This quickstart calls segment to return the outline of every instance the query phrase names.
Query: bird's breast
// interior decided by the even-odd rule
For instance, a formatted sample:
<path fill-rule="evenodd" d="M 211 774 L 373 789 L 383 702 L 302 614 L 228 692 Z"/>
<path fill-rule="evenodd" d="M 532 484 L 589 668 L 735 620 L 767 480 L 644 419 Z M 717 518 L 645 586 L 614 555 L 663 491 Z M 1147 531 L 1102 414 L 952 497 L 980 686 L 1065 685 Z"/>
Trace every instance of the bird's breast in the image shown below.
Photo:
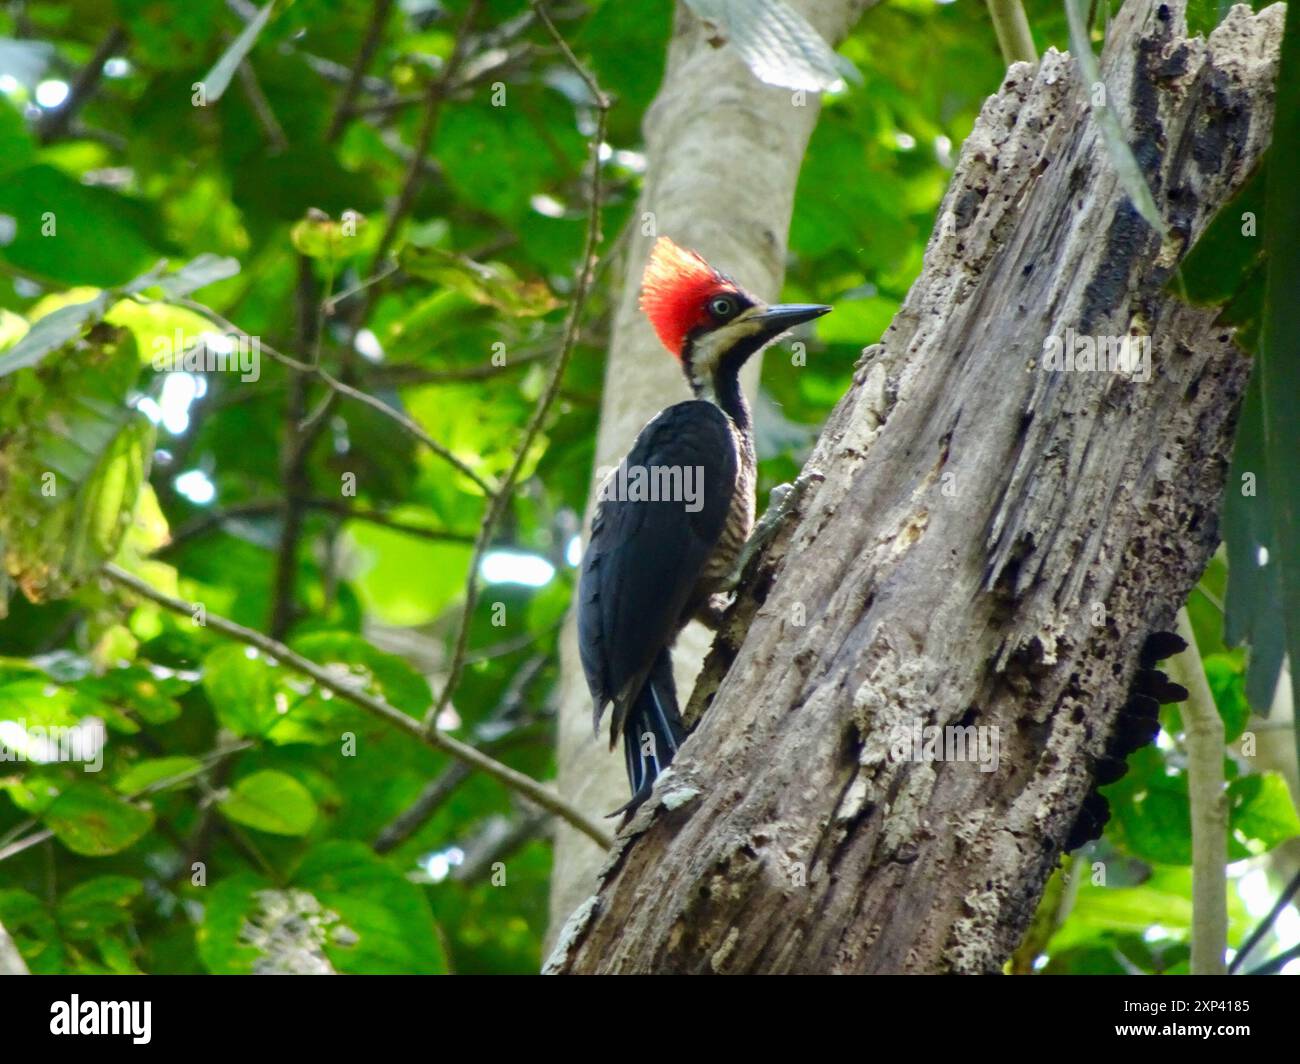
<path fill-rule="evenodd" d="M 737 472 L 725 522 L 716 546 L 707 559 L 700 575 L 699 590 L 704 595 L 711 594 L 730 574 L 744 545 L 754 527 L 756 502 L 756 463 L 752 442 L 733 426 L 732 431 L 737 457 Z"/>

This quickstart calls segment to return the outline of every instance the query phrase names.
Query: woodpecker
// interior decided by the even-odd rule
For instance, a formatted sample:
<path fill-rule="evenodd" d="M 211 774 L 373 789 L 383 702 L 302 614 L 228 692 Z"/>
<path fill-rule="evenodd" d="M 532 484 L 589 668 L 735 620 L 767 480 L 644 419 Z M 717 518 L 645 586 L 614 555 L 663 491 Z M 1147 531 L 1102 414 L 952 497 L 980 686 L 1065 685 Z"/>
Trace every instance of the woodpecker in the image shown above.
<path fill-rule="evenodd" d="M 738 378 L 745 361 L 788 330 L 831 311 L 829 305 L 766 304 L 692 252 L 661 236 L 654 246 L 642 282 L 639 304 L 667 351 L 677 358 L 695 398 L 669 406 L 645 425 L 627 455 L 602 486 L 579 582 L 578 625 L 580 655 L 593 703 L 593 724 L 598 734 L 605 708 L 611 704 L 610 749 L 622 734 L 632 799 L 610 816 L 633 812 L 648 796 L 655 779 L 671 761 L 686 736 L 675 693 L 670 650 L 680 630 L 693 618 L 716 621 L 715 596 L 733 589 L 745 562 L 782 516 L 782 491 L 755 531 L 756 458 L 751 414 Z"/>

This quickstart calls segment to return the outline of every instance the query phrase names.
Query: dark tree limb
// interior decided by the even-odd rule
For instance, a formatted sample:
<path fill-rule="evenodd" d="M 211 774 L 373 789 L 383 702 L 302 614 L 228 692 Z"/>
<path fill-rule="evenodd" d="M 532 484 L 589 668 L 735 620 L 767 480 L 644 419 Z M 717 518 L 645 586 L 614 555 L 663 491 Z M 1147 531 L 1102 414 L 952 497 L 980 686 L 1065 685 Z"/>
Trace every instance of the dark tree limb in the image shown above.
<path fill-rule="evenodd" d="M 67 134 L 72 121 L 82 108 L 93 96 L 102 78 L 104 63 L 121 50 L 127 39 L 124 28 L 116 25 L 104 37 L 90 60 L 82 69 L 73 83 L 64 102 L 43 116 L 37 128 L 37 136 L 42 144 L 48 144 Z"/>

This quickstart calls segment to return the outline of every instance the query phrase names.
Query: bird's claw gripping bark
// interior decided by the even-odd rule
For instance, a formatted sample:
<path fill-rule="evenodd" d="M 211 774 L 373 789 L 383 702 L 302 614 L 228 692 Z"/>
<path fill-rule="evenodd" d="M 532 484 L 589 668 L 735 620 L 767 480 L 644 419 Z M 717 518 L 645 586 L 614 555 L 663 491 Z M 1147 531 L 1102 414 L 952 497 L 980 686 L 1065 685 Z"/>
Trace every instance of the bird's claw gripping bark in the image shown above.
<path fill-rule="evenodd" d="M 784 520 L 791 514 L 813 484 L 824 479 L 820 472 L 806 471 L 798 476 L 794 482 L 777 485 L 770 493 L 769 506 L 757 523 L 742 548 L 722 590 L 726 592 L 734 591 L 751 560 L 766 547 L 779 529 Z"/>

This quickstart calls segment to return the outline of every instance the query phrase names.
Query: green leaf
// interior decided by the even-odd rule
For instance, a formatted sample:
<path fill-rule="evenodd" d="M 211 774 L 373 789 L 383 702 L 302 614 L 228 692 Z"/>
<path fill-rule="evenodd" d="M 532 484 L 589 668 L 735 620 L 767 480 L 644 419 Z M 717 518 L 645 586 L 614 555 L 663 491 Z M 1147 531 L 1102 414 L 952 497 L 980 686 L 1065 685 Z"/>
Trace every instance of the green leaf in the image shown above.
<path fill-rule="evenodd" d="M 195 935 L 198 952 L 204 966 L 211 974 L 250 974 L 260 955 L 259 950 L 244 939 L 242 933 L 249 916 L 257 910 L 256 893 L 271 887 L 266 880 L 252 872 L 240 871 L 205 889 L 200 896 L 203 906 L 203 917 Z"/>
<path fill-rule="evenodd" d="M 104 787 L 90 783 L 78 782 L 65 789 L 44 812 L 42 819 L 60 841 L 70 850 L 81 855 L 97 857 L 116 853 L 131 846 L 148 832 L 154 821 L 153 813 L 123 800 Z"/>
<path fill-rule="evenodd" d="M 174 756 L 140 760 L 128 766 L 114 781 L 114 788 L 120 793 L 126 795 L 137 794 L 158 784 L 162 781 L 189 774 L 198 770 L 201 764 L 196 758 L 185 756 Z"/>
<path fill-rule="evenodd" d="M 509 316 L 528 317 L 544 315 L 561 305 L 541 280 L 523 281 L 506 265 L 499 263 L 480 263 L 466 257 L 434 248 L 422 248 L 407 244 L 400 252 L 399 261 L 403 269 L 412 274 L 438 283 L 482 305 L 489 306 Z"/>
<path fill-rule="evenodd" d="M 316 846 L 306 855 L 293 880 L 294 885 L 310 891 L 328 908 L 338 913 L 355 938 L 336 938 L 326 951 L 338 972 L 437 974 L 447 972 L 447 964 L 425 893 L 361 842 L 333 841 Z"/>
<path fill-rule="evenodd" d="M 234 787 L 228 797 L 219 802 L 218 806 L 224 815 L 234 821 L 267 833 L 290 836 L 306 835 L 316 820 L 316 805 L 311 795 L 304 786 L 291 776 L 274 770 L 264 770 L 243 778 Z"/>
<path fill-rule="evenodd" d="M 241 645 L 228 644 L 216 648 L 207 655 L 203 664 L 203 687 L 222 725 L 242 737 L 262 736 L 278 718 L 277 705 L 277 669 L 257 652 Z"/>
<path fill-rule="evenodd" d="M 1180 263 L 1176 273 L 1167 286 L 1194 304 L 1205 306 L 1223 305 L 1232 300 L 1257 270 L 1264 252 L 1264 242 L 1259 234 L 1267 233 L 1264 221 L 1267 156 L 1257 163 L 1250 177 L 1233 198 L 1218 211 Z"/>
<path fill-rule="evenodd" d="M 14 218 L 13 240 L 0 250 L 0 257 L 24 272 L 65 284 L 105 287 L 123 284 L 157 261 L 168 248 L 158 226 L 158 213 L 153 206 L 104 187 L 82 183 L 61 170 L 42 162 L 6 175 L 0 183 L 0 213 Z"/>
<path fill-rule="evenodd" d="M 1250 708 L 1246 701 L 1243 689 L 1242 670 L 1235 658 L 1227 654 L 1209 654 L 1204 657 L 1202 662 L 1217 708 L 1225 726 L 1225 741 L 1231 743 L 1240 737 L 1250 716 Z"/>
<path fill-rule="evenodd" d="M 34 974 L 52 974 L 66 971 L 66 961 L 56 921 L 37 897 L 21 889 L 0 889 L 0 922 L 16 943 L 30 971 Z"/>
<path fill-rule="evenodd" d="M 428 680 L 398 656 L 380 651 L 364 637 L 350 632 L 315 632 L 292 640 L 292 648 L 318 664 L 346 666 L 354 678 L 370 681 L 367 686 L 395 707 L 415 717 L 422 717 L 430 704 L 432 696 Z"/>
<path fill-rule="evenodd" d="M 1246 642 L 1250 648 L 1245 687 L 1248 704 L 1266 716 L 1270 709 L 1286 649 L 1285 625 L 1277 622 L 1282 616 L 1281 591 L 1272 515 L 1268 497 L 1260 375 L 1257 365 L 1248 383 L 1239 421 L 1223 503 L 1223 520 L 1228 569 L 1224 609 L 1224 642 L 1232 647 Z"/>
<path fill-rule="evenodd" d="M 1169 865 L 1186 865 L 1191 863 L 1191 834 L 1190 805 L 1186 772 L 1167 773 L 1163 756 L 1154 746 L 1148 746 L 1134 753 L 1129 759 L 1130 773 L 1104 791 L 1113 811 L 1108 833 L 1118 845 L 1134 856 L 1150 862 Z"/>
<path fill-rule="evenodd" d="M 1295 253 L 1300 240 L 1300 201 L 1293 183 L 1300 156 L 1300 4 L 1287 5 L 1276 86 L 1273 137 L 1266 193 L 1267 235 L 1267 299 L 1261 330 L 1257 372 L 1262 402 L 1266 497 L 1274 536 L 1270 559 L 1276 559 L 1281 612 L 1273 620 L 1285 629 L 1288 657 L 1293 664 L 1300 660 L 1300 462 L 1296 461 L 1300 427 L 1300 320 L 1300 257 Z M 1295 724 L 1296 748 L 1300 751 L 1300 719 L 1298 715 Z"/>
<path fill-rule="evenodd" d="M 107 309 L 109 294 L 105 292 L 90 300 L 62 307 L 36 321 L 21 339 L 0 358 L 0 379 L 15 371 L 36 365 L 48 354 L 77 338 L 88 323 L 102 317 Z"/>
<path fill-rule="evenodd" d="M 509 107 L 494 107 L 485 99 L 462 104 L 443 113 L 435 143 L 435 155 L 457 193 L 467 201 L 510 221 L 518 221 L 529 211 L 532 197 L 558 183 L 559 177 L 579 171 L 586 147 L 571 120 L 572 106 L 553 92 L 536 93 L 523 86 L 510 86 Z"/>
<path fill-rule="evenodd" d="M 333 262 L 369 250 L 372 242 L 368 237 L 366 219 L 353 210 L 349 218 L 335 221 L 322 211 L 313 209 L 308 212 L 308 216 L 295 224 L 291 230 L 290 237 L 295 250 L 306 257 Z"/>
<path fill-rule="evenodd" d="M 130 526 L 152 455 L 153 426 L 125 402 L 139 369 L 135 343 L 129 332 L 100 324 L 60 358 L 15 376 L 12 388 L 0 391 L 0 421 L 17 427 L 0 442 L 0 468 L 8 479 L 1 487 L 7 504 L 0 511 L 0 544 L 5 550 L 5 568 L 32 602 L 65 595 L 91 577 L 116 552 Z M 0 616 L 8 597 L 0 594 Z"/>
<path fill-rule="evenodd" d="M 386 623 L 408 626 L 430 622 L 463 593 L 466 570 L 472 551 L 464 544 L 433 542 L 383 527 L 354 522 L 348 530 L 358 552 L 357 589 L 367 607 Z M 421 573 L 421 580 L 411 580 L 411 573 Z"/>
<path fill-rule="evenodd" d="M 116 875 L 106 875 L 87 880 L 70 889 L 59 901 L 58 918 L 64 933 L 73 938 L 95 938 L 109 928 L 131 922 L 130 908 L 143 893 L 143 884 L 138 879 Z"/>
<path fill-rule="evenodd" d="M 1284 778 L 1279 773 L 1269 772 L 1237 778 L 1230 783 L 1227 790 L 1230 810 L 1230 825 L 1234 839 L 1245 852 L 1240 856 L 1257 855 L 1300 835 L 1300 821 Z"/>
<path fill-rule="evenodd" d="M 207 104 L 213 104 L 222 97 L 239 65 L 243 62 L 256 43 L 257 39 L 273 12 L 274 0 L 268 0 L 265 6 L 251 19 L 202 80 Z"/>
<path fill-rule="evenodd" d="M 177 299 L 185 297 L 206 286 L 237 275 L 240 271 L 240 263 L 232 257 L 205 253 L 196 257 L 173 273 L 160 277 L 157 282 L 169 298 Z"/>

